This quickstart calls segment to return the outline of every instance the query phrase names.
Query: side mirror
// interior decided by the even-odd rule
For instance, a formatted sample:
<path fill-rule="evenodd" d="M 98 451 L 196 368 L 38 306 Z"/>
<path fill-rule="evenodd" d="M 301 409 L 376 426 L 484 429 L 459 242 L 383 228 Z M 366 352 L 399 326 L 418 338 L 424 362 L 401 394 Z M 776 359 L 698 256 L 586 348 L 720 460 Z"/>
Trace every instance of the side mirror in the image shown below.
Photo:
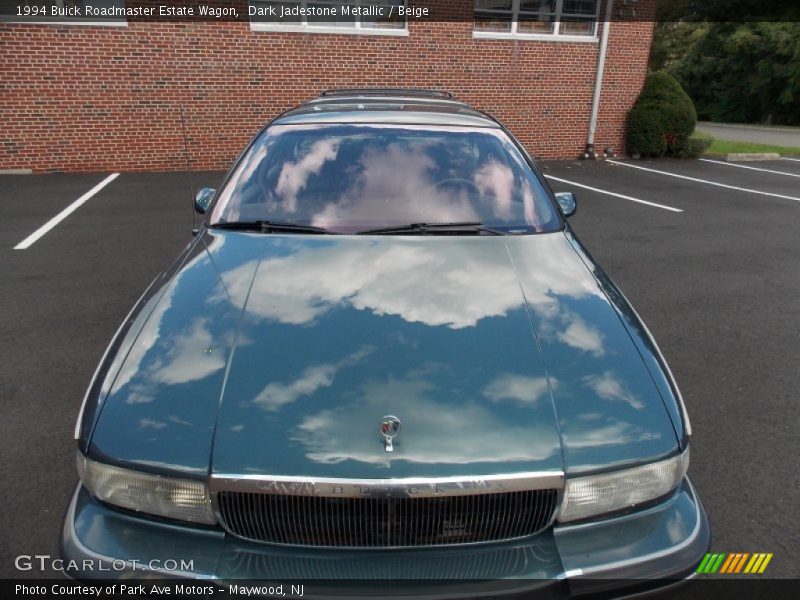
<path fill-rule="evenodd" d="M 559 192 L 554 194 L 564 217 L 569 217 L 575 214 L 577 207 L 577 200 L 575 194 L 571 192 Z"/>
<path fill-rule="evenodd" d="M 216 190 L 212 188 L 203 188 L 198 191 L 194 201 L 194 205 L 196 212 L 204 215 L 216 193 Z"/>

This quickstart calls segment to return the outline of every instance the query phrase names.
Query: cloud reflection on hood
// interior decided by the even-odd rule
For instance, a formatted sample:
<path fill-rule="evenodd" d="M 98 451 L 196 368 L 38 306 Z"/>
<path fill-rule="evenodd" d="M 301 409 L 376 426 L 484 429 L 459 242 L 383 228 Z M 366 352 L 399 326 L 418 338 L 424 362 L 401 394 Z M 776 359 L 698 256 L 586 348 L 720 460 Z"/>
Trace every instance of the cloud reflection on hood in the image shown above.
<path fill-rule="evenodd" d="M 560 341 L 572 347 L 592 353 L 597 357 L 602 357 L 605 353 L 605 349 L 603 345 L 603 336 L 596 328 L 589 325 L 577 314 L 567 311 L 562 311 L 562 323 L 567 326 L 563 330 L 558 332 L 557 336 Z"/>
<path fill-rule="evenodd" d="M 425 380 L 405 381 L 390 379 L 385 382 L 372 382 L 366 385 L 361 401 L 322 411 L 304 417 L 292 436 L 292 440 L 304 445 L 307 459 L 324 464 L 333 464 L 349 460 L 387 466 L 392 461 L 405 461 L 421 464 L 445 463 L 462 464 L 489 462 L 540 461 L 560 450 L 552 429 L 545 424 L 529 423 L 512 424 L 500 418 L 497 412 L 474 399 L 465 399 L 457 408 L 436 401 L 436 386 Z M 395 439 L 395 452 L 389 456 L 380 447 L 380 438 L 376 425 L 376 413 L 379 417 L 386 398 L 403 398 L 402 410 L 398 414 L 403 422 L 403 433 Z M 442 431 L 456 432 L 460 435 L 442 435 Z"/>
<path fill-rule="evenodd" d="M 613 419 L 606 419 L 606 423 L 599 425 L 595 423 L 583 423 L 568 432 L 562 432 L 564 444 L 574 450 L 584 448 L 590 449 L 611 446 L 620 446 L 634 442 L 641 442 L 660 438 L 661 434 L 632 424 L 624 421 Z"/>
<path fill-rule="evenodd" d="M 503 373 L 493 380 L 483 389 L 483 395 L 494 402 L 513 401 L 523 405 L 534 405 L 548 394 L 551 386 L 555 389 L 557 385 L 556 380 L 551 380 L 549 385 L 546 377 L 533 377 L 507 373 Z"/>
<path fill-rule="evenodd" d="M 203 265 L 210 266 L 217 272 L 212 257 L 224 248 L 225 239 L 221 237 L 212 251 L 201 252 L 190 259 L 181 271 L 177 273 L 148 318 L 120 369 L 113 386 L 116 391 L 125 390 L 125 404 L 140 404 L 153 402 L 159 385 L 173 386 L 200 380 L 224 368 L 227 354 L 226 349 L 232 346 L 235 331 L 229 328 L 222 328 L 210 315 L 196 316 L 182 323 L 177 327 L 165 325 L 164 321 L 175 314 L 175 303 L 181 304 L 182 281 L 195 270 L 202 272 Z M 218 285 L 220 299 L 230 300 L 223 285 Z M 238 340 L 239 345 L 246 345 L 250 341 L 243 337 Z"/>
<path fill-rule="evenodd" d="M 637 396 L 627 389 L 625 382 L 611 371 L 607 371 L 600 375 L 591 375 L 583 377 L 581 380 L 584 386 L 592 390 L 600 397 L 606 400 L 613 401 L 620 401 L 626 403 L 636 410 L 640 410 L 644 408 L 644 404 Z"/>
<path fill-rule="evenodd" d="M 224 368 L 225 364 L 225 353 L 220 347 L 214 348 L 214 339 L 208 327 L 208 318 L 195 318 L 183 330 L 159 340 L 163 353 L 154 357 L 142 368 L 137 366 L 137 381 L 131 384 L 125 403 L 130 404 L 139 404 L 151 402 L 155 399 L 158 384 L 171 385 L 183 384 L 202 379 Z"/>
<path fill-rule="evenodd" d="M 377 315 L 396 315 L 408 322 L 459 329 L 476 326 L 481 319 L 506 315 L 509 311 L 523 307 L 524 301 L 517 276 L 503 245 L 484 238 L 476 238 L 462 243 L 483 244 L 479 252 L 445 239 L 430 239 L 422 243 L 412 238 L 376 241 L 365 238 L 356 241 L 350 238 L 352 242 L 302 248 L 288 255 L 268 258 L 259 264 L 247 306 L 248 313 L 257 317 L 293 325 L 309 325 L 332 309 L 347 307 L 370 311 Z M 574 273 L 583 266 L 570 255 L 546 255 L 530 274 L 539 284 L 527 299 L 531 308 L 555 321 L 563 315 L 567 323 L 558 330 L 568 329 L 573 319 L 562 311 L 558 298 L 563 295 L 578 298 L 601 294 L 596 287 L 586 285 L 586 272 Z M 251 261 L 221 275 L 233 298 L 243 298 L 251 284 L 253 265 Z M 565 340 L 595 353 L 602 352 L 601 338 L 586 325 L 577 323 Z"/>
<path fill-rule="evenodd" d="M 301 376 L 289 383 L 271 382 L 265 386 L 252 402 L 269 411 L 276 411 L 286 404 L 290 404 L 302 396 L 312 396 L 318 389 L 331 386 L 338 371 L 343 368 L 353 366 L 359 363 L 375 349 L 367 347 L 348 355 L 336 363 L 313 365 L 304 369 Z"/>

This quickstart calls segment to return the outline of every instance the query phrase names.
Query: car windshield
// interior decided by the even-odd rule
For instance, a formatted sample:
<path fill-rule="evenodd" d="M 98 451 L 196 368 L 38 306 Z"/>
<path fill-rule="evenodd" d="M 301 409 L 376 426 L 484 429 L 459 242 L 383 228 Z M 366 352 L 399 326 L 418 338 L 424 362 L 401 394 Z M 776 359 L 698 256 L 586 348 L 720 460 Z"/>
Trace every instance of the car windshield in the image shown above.
<path fill-rule="evenodd" d="M 208 219 L 212 226 L 239 222 L 264 221 L 310 225 L 341 234 L 420 223 L 435 224 L 483 225 L 503 233 L 532 233 L 552 231 L 561 227 L 558 215 L 547 194 L 516 146 L 502 130 L 487 128 L 368 124 L 313 124 L 270 126 L 253 144 L 230 177 Z"/>

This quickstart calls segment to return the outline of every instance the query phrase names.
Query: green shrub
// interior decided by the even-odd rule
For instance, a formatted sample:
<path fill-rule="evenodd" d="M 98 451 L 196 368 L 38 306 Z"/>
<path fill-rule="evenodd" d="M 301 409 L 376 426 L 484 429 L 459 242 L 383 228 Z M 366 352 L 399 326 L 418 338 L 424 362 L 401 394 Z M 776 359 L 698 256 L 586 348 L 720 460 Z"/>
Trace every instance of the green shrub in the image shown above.
<path fill-rule="evenodd" d="M 636 103 L 628 115 L 627 126 L 628 152 L 652 156 L 667 154 L 678 156 L 686 153 L 689 138 L 693 131 L 697 120 L 694 104 L 677 81 L 664 70 L 648 74 L 643 89 Z"/>
<path fill-rule="evenodd" d="M 667 143 L 663 132 L 664 128 L 660 111 L 651 106 L 636 104 L 628 114 L 627 123 L 627 143 L 629 152 L 650 156 L 662 156 L 667 150 Z"/>
<path fill-rule="evenodd" d="M 692 158 L 696 158 L 706 152 L 714 141 L 714 137 L 706 133 L 695 131 L 688 139 L 685 149 L 678 155 L 681 157 Z"/>

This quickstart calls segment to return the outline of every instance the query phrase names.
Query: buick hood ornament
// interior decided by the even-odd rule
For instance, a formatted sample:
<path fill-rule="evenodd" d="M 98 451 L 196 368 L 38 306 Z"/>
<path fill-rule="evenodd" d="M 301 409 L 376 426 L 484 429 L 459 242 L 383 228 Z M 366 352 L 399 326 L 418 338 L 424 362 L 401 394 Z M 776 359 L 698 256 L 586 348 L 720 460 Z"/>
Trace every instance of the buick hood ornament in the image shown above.
<path fill-rule="evenodd" d="M 393 452 L 393 438 L 399 434 L 401 427 L 401 422 L 396 416 L 388 415 L 381 418 L 380 433 L 384 437 L 385 451 L 388 452 Z"/>

